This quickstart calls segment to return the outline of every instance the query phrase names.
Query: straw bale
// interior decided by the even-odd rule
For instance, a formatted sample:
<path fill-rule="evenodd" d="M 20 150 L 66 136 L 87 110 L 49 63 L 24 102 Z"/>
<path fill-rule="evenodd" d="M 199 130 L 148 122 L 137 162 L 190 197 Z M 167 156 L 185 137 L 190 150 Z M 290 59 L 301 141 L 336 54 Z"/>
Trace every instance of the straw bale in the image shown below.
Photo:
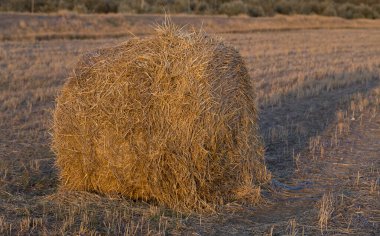
<path fill-rule="evenodd" d="M 238 52 L 233 48 L 200 32 L 188 32 L 169 23 L 158 27 L 155 35 L 141 39 L 136 37 L 117 46 L 97 50 L 82 57 L 75 70 L 73 76 L 68 79 L 57 99 L 54 114 L 53 141 L 52 145 L 57 157 L 56 164 L 60 172 L 61 188 L 68 190 L 77 190 L 124 196 L 134 199 L 153 200 L 177 210 L 186 211 L 204 211 L 213 210 L 217 205 L 232 201 L 255 203 L 260 199 L 260 186 L 268 182 L 270 175 L 266 169 L 263 156 L 263 145 L 258 129 L 258 117 L 255 101 L 255 96 L 245 64 Z"/>

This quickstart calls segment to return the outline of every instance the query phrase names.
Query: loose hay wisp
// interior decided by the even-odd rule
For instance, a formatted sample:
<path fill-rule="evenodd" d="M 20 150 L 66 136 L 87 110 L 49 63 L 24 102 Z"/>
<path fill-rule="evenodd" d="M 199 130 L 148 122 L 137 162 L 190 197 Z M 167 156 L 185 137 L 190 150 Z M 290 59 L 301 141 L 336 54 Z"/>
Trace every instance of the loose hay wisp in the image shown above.
<path fill-rule="evenodd" d="M 257 202 L 260 197 L 260 186 L 268 181 L 270 176 L 266 169 L 263 157 L 263 144 L 258 132 L 257 113 L 254 94 L 245 64 L 236 50 L 199 32 L 189 33 L 170 24 L 165 25 L 157 28 L 156 35 L 143 39 L 132 39 L 118 46 L 98 50 L 83 57 L 77 66 L 73 77 L 68 80 L 58 97 L 54 114 L 53 149 L 58 157 L 56 163 L 60 171 L 62 189 L 91 191 L 107 194 L 117 194 L 137 199 L 152 199 L 178 210 L 189 211 L 201 211 L 213 209 L 217 205 L 236 200 L 251 203 Z"/>

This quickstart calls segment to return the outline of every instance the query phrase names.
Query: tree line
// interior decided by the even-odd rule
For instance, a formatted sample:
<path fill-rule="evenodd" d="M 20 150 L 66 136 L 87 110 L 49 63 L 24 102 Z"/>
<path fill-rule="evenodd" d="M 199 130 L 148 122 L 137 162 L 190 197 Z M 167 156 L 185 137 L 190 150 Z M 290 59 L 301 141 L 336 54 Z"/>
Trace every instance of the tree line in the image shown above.
<path fill-rule="evenodd" d="M 31 12 L 47 12 L 70 11 L 80 13 L 110 13 L 114 12 L 129 13 L 177 13 L 200 14 L 224 14 L 230 16 L 242 14 L 246 14 L 253 17 L 268 16 L 272 16 L 276 14 L 283 14 L 287 15 L 296 14 L 313 14 L 329 16 L 337 16 L 349 19 L 358 18 L 368 18 L 373 19 L 380 18 L 380 4 L 378 0 L 280 0 L 0 0 L 0 11 Z"/>

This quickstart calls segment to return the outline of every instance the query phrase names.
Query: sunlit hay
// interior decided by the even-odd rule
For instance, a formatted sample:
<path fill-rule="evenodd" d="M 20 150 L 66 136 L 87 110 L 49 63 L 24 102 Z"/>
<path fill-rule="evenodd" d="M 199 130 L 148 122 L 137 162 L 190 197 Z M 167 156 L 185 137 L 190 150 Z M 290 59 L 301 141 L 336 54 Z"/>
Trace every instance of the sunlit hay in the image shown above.
<path fill-rule="evenodd" d="M 322 235 L 326 229 L 327 231 L 328 223 L 334 211 L 334 202 L 333 195 L 330 193 L 326 194 L 324 194 L 322 198 L 318 203 L 319 207 L 319 225 Z"/>
<path fill-rule="evenodd" d="M 143 39 L 133 39 L 112 48 L 101 49 L 83 57 L 77 66 L 74 74 L 64 86 L 57 100 L 54 116 L 53 148 L 57 156 L 56 166 L 60 169 L 61 189 L 91 191 L 111 195 L 118 194 L 134 199 L 155 200 L 174 209 L 184 211 L 204 211 L 213 210 L 217 205 L 232 201 L 238 201 L 248 203 L 257 203 L 260 198 L 260 186 L 268 182 L 270 175 L 266 169 L 263 157 L 263 145 L 259 134 L 255 98 L 245 64 L 236 50 L 199 32 L 189 33 L 170 24 L 157 27 L 155 36 Z"/>

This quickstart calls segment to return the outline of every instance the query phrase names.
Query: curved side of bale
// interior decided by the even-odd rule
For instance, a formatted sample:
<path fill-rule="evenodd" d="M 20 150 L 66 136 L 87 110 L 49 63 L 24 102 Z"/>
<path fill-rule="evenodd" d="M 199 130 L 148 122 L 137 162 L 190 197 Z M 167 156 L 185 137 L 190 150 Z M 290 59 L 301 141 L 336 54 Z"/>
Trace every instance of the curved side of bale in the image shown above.
<path fill-rule="evenodd" d="M 236 50 L 210 38 L 201 33 L 187 33 L 172 26 L 165 26 L 158 29 L 156 36 L 145 39 L 134 39 L 112 48 L 101 49 L 83 57 L 76 68 L 74 76 L 69 79 L 58 98 L 54 115 L 53 148 L 57 156 L 56 164 L 60 170 L 61 185 L 63 189 L 93 191 L 106 194 L 119 194 L 136 199 L 153 199 L 177 210 L 194 211 L 209 210 L 222 203 L 237 200 L 252 203 L 258 202 L 260 195 L 260 186 L 268 181 L 270 176 L 266 169 L 263 157 L 263 145 L 258 132 L 257 115 L 254 96 L 247 70 L 242 59 Z"/>

